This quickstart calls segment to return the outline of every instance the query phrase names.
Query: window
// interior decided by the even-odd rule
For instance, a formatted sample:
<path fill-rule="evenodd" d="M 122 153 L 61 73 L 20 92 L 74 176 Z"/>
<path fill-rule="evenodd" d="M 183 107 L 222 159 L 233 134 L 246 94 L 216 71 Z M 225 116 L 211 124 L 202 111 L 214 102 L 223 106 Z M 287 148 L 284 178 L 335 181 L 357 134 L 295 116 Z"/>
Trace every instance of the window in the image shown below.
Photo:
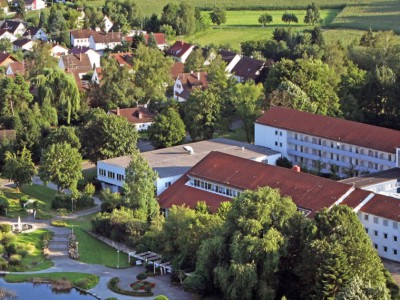
<path fill-rule="evenodd" d="M 397 229 L 398 227 L 398 223 L 394 221 L 393 222 L 392 224 L 394 229 Z"/>
<path fill-rule="evenodd" d="M 106 171 L 103 169 L 99 169 L 99 175 L 102 176 L 106 176 Z"/>
<path fill-rule="evenodd" d="M 278 146 L 278 142 L 275 142 L 275 146 Z"/>
<path fill-rule="evenodd" d="M 278 135 L 278 131 L 276 129 L 275 131 L 275 135 Z"/>
<path fill-rule="evenodd" d="M 297 140 L 298 136 L 296 132 L 295 137 L 296 141 Z"/>
<path fill-rule="evenodd" d="M 108 175 L 107 173 L 108 178 L 115 179 L 115 173 L 110 171 L 108 171 Z"/>
<path fill-rule="evenodd" d="M 386 246 L 382 247 L 384 248 L 384 252 L 387 252 L 387 247 Z"/>
<path fill-rule="evenodd" d="M 367 228 L 365 228 L 366 233 L 370 232 L 369 231 L 369 229 Z"/>
<path fill-rule="evenodd" d="M 397 239 L 397 236 L 393 236 L 393 239 L 396 243 Z"/>
<path fill-rule="evenodd" d="M 384 239 L 387 239 L 388 236 L 387 233 L 384 233 Z"/>
<path fill-rule="evenodd" d="M 117 174 L 117 180 L 120 181 L 124 181 L 124 175 L 120 174 Z"/>
<path fill-rule="evenodd" d="M 374 217 L 373 220 L 374 223 L 377 224 L 379 223 L 379 218 L 378 217 Z"/>
<path fill-rule="evenodd" d="M 165 188 L 168 188 L 171 184 L 171 182 L 166 182 L 165 184 Z"/>
<path fill-rule="evenodd" d="M 367 214 L 365 215 L 364 216 L 364 220 L 368 221 L 369 219 L 369 215 Z"/>
<path fill-rule="evenodd" d="M 378 245 L 376 244 L 374 244 L 374 248 L 377 249 L 378 249 Z"/>
<path fill-rule="evenodd" d="M 280 136 L 282 136 L 282 132 L 280 130 Z"/>
<path fill-rule="evenodd" d="M 393 249 L 393 254 L 396 255 L 397 255 L 397 250 L 395 249 Z"/>
<path fill-rule="evenodd" d="M 383 221 L 383 226 L 388 227 L 388 221 L 389 220 L 385 219 Z"/>
<path fill-rule="evenodd" d="M 280 147 L 282 147 L 282 143 L 280 143 Z"/>
<path fill-rule="evenodd" d="M 378 231 L 374 230 L 374 235 L 377 236 L 378 236 Z"/>

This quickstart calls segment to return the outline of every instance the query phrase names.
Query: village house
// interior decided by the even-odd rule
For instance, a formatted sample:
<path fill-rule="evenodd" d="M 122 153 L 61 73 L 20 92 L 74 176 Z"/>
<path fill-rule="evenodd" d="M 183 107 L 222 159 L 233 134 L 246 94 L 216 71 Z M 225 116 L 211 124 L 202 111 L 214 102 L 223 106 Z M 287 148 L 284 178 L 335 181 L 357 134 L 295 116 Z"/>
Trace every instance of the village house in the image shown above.
<path fill-rule="evenodd" d="M 267 187 L 278 189 L 282 195 L 291 197 L 300 212 L 310 218 L 314 217 L 315 213 L 324 208 L 330 208 L 335 205 L 346 205 L 353 209 L 372 241 L 375 248 L 381 257 L 400 262 L 400 247 L 398 241 L 400 237 L 399 225 L 400 219 L 400 212 L 399 199 L 360 189 L 350 185 L 332 180 L 300 172 L 298 168 L 293 170 L 265 164 L 220 152 L 211 152 L 188 171 L 167 189 L 160 194 L 158 199 L 161 208 L 168 216 L 168 210 L 174 205 L 185 205 L 194 209 L 198 201 L 205 201 L 211 212 L 216 212 L 222 202 L 230 201 L 245 190 L 254 190 L 260 187 Z"/>
<path fill-rule="evenodd" d="M 204 90 L 208 87 L 208 74 L 205 72 L 194 72 L 190 73 L 183 73 L 179 74 L 175 81 L 173 89 L 173 94 L 175 99 L 179 102 L 185 102 L 189 97 L 192 92 L 197 89 Z"/>
<path fill-rule="evenodd" d="M 17 38 L 11 33 L 5 29 L 0 29 L 0 40 L 5 39 L 7 39 L 11 41 L 12 42 L 14 42 Z"/>
<path fill-rule="evenodd" d="M 176 41 L 166 52 L 167 55 L 172 57 L 175 60 L 182 63 L 185 63 L 187 59 L 193 50 L 194 46 L 194 45 L 189 44 L 182 41 Z"/>
<path fill-rule="evenodd" d="M 43 0 L 25 0 L 25 11 L 33 11 L 43 9 L 46 7 L 46 2 Z M 18 6 L 18 1 L 16 0 L 14 0 L 14 3 L 13 3 L 15 7 Z"/>
<path fill-rule="evenodd" d="M 114 49 L 117 45 L 121 45 L 122 41 L 122 33 L 120 32 L 94 32 L 90 35 L 89 40 L 89 47 L 94 50 L 100 52 L 101 52 L 106 49 Z"/>
<path fill-rule="evenodd" d="M 132 68 L 133 64 L 133 53 L 127 52 L 121 52 L 117 53 L 111 53 L 110 52 L 109 57 L 115 59 L 121 67 L 125 66 L 131 68 Z"/>
<path fill-rule="evenodd" d="M 26 37 L 21 37 L 13 42 L 13 50 L 16 51 L 20 50 L 25 51 L 30 51 L 30 53 L 33 49 L 33 47 L 36 43 L 30 39 Z"/>
<path fill-rule="evenodd" d="M 71 46 L 74 47 L 80 46 L 81 47 L 89 47 L 90 43 L 89 44 L 89 39 L 92 34 L 96 32 L 97 31 L 86 29 L 80 29 L 76 30 L 71 30 L 70 33 L 70 38 Z"/>
<path fill-rule="evenodd" d="M 235 64 L 231 71 L 232 75 L 237 81 L 237 82 L 242 83 L 248 80 L 252 80 L 256 83 L 264 83 L 265 79 L 266 79 L 269 66 L 272 65 L 272 60 L 267 61 L 267 62 L 259 60 L 254 59 L 246 56 L 242 56 L 240 60 Z"/>
<path fill-rule="evenodd" d="M 74 55 L 70 54 L 66 55 L 60 57 L 58 64 L 60 68 L 73 75 L 79 89 L 86 89 L 89 82 L 83 81 L 83 77 L 89 73 L 93 70 L 88 54 L 84 54 Z"/>
<path fill-rule="evenodd" d="M 12 34 L 17 37 L 19 37 L 23 35 L 26 30 L 26 27 L 24 23 L 20 21 L 6 20 L 2 22 L 2 23 L 0 26 L 1 29 L 5 29 Z"/>
<path fill-rule="evenodd" d="M 154 124 L 154 120 L 155 114 L 151 113 L 147 108 L 143 107 L 138 107 L 134 108 L 119 108 L 111 110 L 107 113 L 123 117 L 124 118 L 130 123 L 134 125 L 137 131 L 144 131 L 148 129 L 150 125 Z"/>
<path fill-rule="evenodd" d="M 10 62 L 7 67 L 6 70 L 6 75 L 8 76 L 23 75 L 21 76 L 25 75 L 25 62 L 23 61 L 20 62 L 16 61 L 14 62 Z"/>
<path fill-rule="evenodd" d="M 157 47 L 162 51 L 166 49 L 168 45 L 164 33 L 153 33 L 157 44 Z M 143 35 L 146 45 L 148 44 L 148 39 L 149 41 L 150 34 L 144 32 Z M 128 43 L 132 43 L 134 38 L 134 36 L 126 36 L 125 39 Z"/>
<path fill-rule="evenodd" d="M 55 57 L 60 58 L 61 56 L 68 55 L 68 54 L 70 50 L 67 48 L 58 44 L 52 44 L 52 48 L 50 50 L 51 56 Z"/>
<path fill-rule="evenodd" d="M 0 52 L 0 66 L 6 67 L 9 63 L 14 62 L 18 62 L 18 61 L 15 57 L 10 54 L 6 52 Z"/>
<path fill-rule="evenodd" d="M 175 82 L 176 80 L 179 75 L 179 74 L 184 73 L 184 64 L 180 62 L 175 61 L 171 68 L 171 72 L 170 72 L 172 77 Z"/>
<path fill-rule="evenodd" d="M 70 54 L 77 55 L 81 54 L 85 54 L 88 55 L 90 62 L 93 68 L 96 68 L 101 66 L 101 55 L 97 52 L 95 50 L 88 48 L 90 47 L 86 47 L 76 46 L 78 47 L 74 47 L 70 50 Z"/>
<path fill-rule="evenodd" d="M 330 173 L 332 166 L 337 166 L 337 175 L 347 177 L 348 172 L 352 170 L 357 173 L 372 173 L 400 166 L 400 131 L 370 125 L 336 118 L 309 113 L 281 107 L 272 107 L 257 120 L 255 126 L 255 144 L 271 148 L 281 153 L 295 163 L 323 173 Z"/>
<path fill-rule="evenodd" d="M 236 141 L 223 138 L 217 138 L 198 142 L 140 153 L 148 162 L 150 166 L 157 174 L 156 191 L 158 196 L 188 171 L 192 167 L 200 161 L 212 151 L 218 151 L 251 160 L 257 161 L 266 164 L 275 164 L 280 155 L 279 153 L 264 147 L 257 146 L 243 142 Z M 121 191 L 125 178 L 125 170 L 131 160 L 130 155 L 104 160 L 97 162 L 97 177 L 101 184 L 103 189 L 109 188 L 112 192 L 117 192 Z"/>
<path fill-rule="evenodd" d="M 102 21 L 102 28 L 96 28 L 97 31 L 101 31 L 101 30 L 105 32 L 108 32 L 113 28 L 114 24 L 110 19 L 108 16 L 104 16 L 103 20 Z"/>
<path fill-rule="evenodd" d="M 48 42 L 48 37 L 46 33 L 39 27 L 35 27 L 32 26 L 28 27 L 23 35 L 23 36 L 28 38 L 34 41 L 38 40 L 46 42 L 47 40 Z"/>

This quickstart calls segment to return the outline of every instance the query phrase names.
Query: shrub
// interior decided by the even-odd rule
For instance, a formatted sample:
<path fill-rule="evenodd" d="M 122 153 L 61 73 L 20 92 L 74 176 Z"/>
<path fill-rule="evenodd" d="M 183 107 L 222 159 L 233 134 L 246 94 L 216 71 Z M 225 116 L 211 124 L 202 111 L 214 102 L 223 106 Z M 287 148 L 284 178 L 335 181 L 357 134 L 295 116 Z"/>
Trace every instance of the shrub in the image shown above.
<path fill-rule="evenodd" d="M 0 215 L 5 216 L 8 208 L 9 206 L 9 202 L 7 198 L 3 196 L 0 196 Z"/>
<path fill-rule="evenodd" d="M 19 256 L 24 257 L 28 255 L 29 254 L 28 250 L 24 249 L 18 249 L 16 252 L 16 254 L 21 255 Z"/>
<path fill-rule="evenodd" d="M 61 220 L 53 220 L 52 222 L 51 220 L 51 225 L 57 227 L 66 227 L 67 225 L 67 223 L 65 221 Z"/>
<path fill-rule="evenodd" d="M 3 245 L 4 245 L 15 242 L 16 241 L 16 237 L 13 233 L 9 232 L 8 233 L 4 233 L 2 236 L 2 240 L 1 241 Z"/>
<path fill-rule="evenodd" d="M 280 157 L 282 158 L 277 159 L 276 164 L 278 166 L 291 169 L 293 166 L 292 162 L 290 161 L 289 160 L 289 159 L 285 157 Z"/>
<path fill-rule="evenodd" d="M 147 278 L 147 275 L 144 273 L 140 273 L 135 277 L 139 280 L 143 280 Z"/>
<path fill-rule="evenodd" d="M 160 295 L 156 297 L 155 296 L 154 300 L 169 300 L 168 297 L 167 297 L 164 295 Z"/>
<path fill-rule="evenodd" d="M 60 194 L 56 194 L 53 199 L 51 206 L 53 207 L 51 208 L 56 210 L 62 208 L 67 209 L 71 209 L 71 196 L 63 193 Z"/>
<path fill-rule="evenodd" d="M 28 201 L 29 199 L 30 198 L 26 196 L 22 196 L 19 201 L 20 203 L 21 208 L 22 208 L 24 207 L 24 203 L 25 205 Z"/>
<path fill-rule="evenodd" d="M 10 256 L 9 263 L 11 265 L 20 265 L 21 263 L 22 258 L 21 255 L 17 254 L 14 254 Z"/>
<path fill-rule="evenodd" d="M 8 268 L 8 263 L 4 258 L 0 257 L 0 270 L 7 270 Z"/>
<path fill-rule="evenodd" d="M 5 245 L 5 250 L 8 255 L 11 255 L 16 253 L 17 249 L 17 244 L 14 242 L 12 242 Z"/>
<path fill-rule="evenodd" d="M 141 292 L 132 291 L 124 290 L 118 287 L 119 278 L 117 277 L 113 277 L 108 283 L 108 288 L 114 292 L 119 294 L 131 296 L 136 296 L 140 297 L 147 296 L 153 296 L 153 294 L 154 293 L 145 291 Z"/>
<path fill-rule="evenodd" d="M 0 224 L 0 231 L 6 233 L 11 232 L 12 228 L 11 224 Z"/>

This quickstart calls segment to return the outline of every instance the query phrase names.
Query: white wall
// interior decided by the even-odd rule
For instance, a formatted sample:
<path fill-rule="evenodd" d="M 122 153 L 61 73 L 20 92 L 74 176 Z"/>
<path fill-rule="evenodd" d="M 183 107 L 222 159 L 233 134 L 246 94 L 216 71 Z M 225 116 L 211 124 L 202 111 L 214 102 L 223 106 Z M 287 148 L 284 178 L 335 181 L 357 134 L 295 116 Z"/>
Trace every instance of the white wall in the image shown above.
<path fill-rule="evenodd" d="M 100 63 L 101 58 L 100 54 L 95 51 L 91 49 L 86 52 L 87 56 L 88 55 L 92 68 L 95 64 L 95 67 L 99 67 L 101 66 Z"/>
<path fill-rule="evenodd" d="M 180 57 L 178 59 L 180 62 L 185 63 L 186 60 L 193 50 L 194 45 L 193 47 L 192 45 L 186 52 L 187 53 L 185 53 Z"/>
<path fill-rule="evenodd" d="M 159 178 L 157 179 L 156 188 L 157 196 L 161 194 L 164 191 L 171 185 L 179 179 L 183 174 L 178 175 L 163 178 Z"/>
<path fill-rule="evenodd" d="M 97 165 L 97 174 L 98 180 L 115 186 L 122 187 L 123 183 L 124 182 L 117 179 L 117 174 L 119 174 L 125 176 L 125 168 L 105 163 L 100 161 Z M 115 174 L 115 178 L 109 178 L 108 175 L 108 171 L 116 173 Z M 101 175 L 100 174 L 100 169 L 104 169 L 106 172 L 105 176 Z"/>
<path fill-rule="evenodd" d="M 135 126 L 138 132 L 139 131 L 143 131 L 148 129 L 150 125 L 151 126 L 154 123 L 150 122 L 147 122 L 145 123 L 136 123 Z"/>
<path fill-rule="evenodd" d="M 364 227 L 368 232 L 373 244 L 373 247 L 377 246 L 378 255 L 384 258 L 400 262 L 400 230 L 399 232 L 400 225 L 398 222 L 386 219 L 362 212 L 359 212 L 359 218 Z M 384 247 L 387 247 L 386 252 Z M 394 253 L 397 251 L 397 254 Z M 397 237 L 397 241 L 395 240 Z"/>
<path fill-rule="evenodd" d="M 229 73 L 231 73 L 233 68 L 234 68 L 239 61 L 240 61 L 241 57 L 237 54 L 228 65 L 227 65 L 225 70 Z"/>
<path fill-rule="evenodd" d="M 287 151 L 287 131 L 282 129 L 255 123 L 255 140 L 253 144 L 266 147 L 279 152 L 286 157 L 288 156 Z M 278 134 L 275 134 L 277 130 Z"/>

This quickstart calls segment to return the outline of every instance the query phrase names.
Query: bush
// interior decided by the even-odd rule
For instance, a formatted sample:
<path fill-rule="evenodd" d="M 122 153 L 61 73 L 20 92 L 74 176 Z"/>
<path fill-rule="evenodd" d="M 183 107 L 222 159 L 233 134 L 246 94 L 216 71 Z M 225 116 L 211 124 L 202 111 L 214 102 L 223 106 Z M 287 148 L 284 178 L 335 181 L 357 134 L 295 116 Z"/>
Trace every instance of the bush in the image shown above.
<path fill-rule="evenodd" d="M 164 295 L 160 295 L 156 297 L 155 296 L 154 300 L 169 300 L 168 297 L 167 297 Z"/>
<path fill-rule="evenodd" d="M 136 296 L 138 297 L 143 296 L 153 296 L 153 293 L 151 292 L 143 291 L 145 292 L 140 292 L 124 290 L 118 287 L 119 278 L 117 277 L 113 277 L 108 283 L 108 288 L 112 291 L 119 294 L 131 296 Z"/>
<path fill-rule="evenodd" d="M 17 254 L 12 254 L 14 255 L 11 255 L 9 260 L 9 264 L 12 265 L 17 266 L 15 265 L 20 265 L 21 263 L 22 258 L 21 255 Z"/>
<path fill-rule="evenodd" d="M 66 227 L 68 225 L 65 221 L 61 220 L 53 220 L 52 222 L 51 220 L 51 225 L 57 227 Z"/>
<path fill-rule="evenodd" d="M 7 198 L 3 196 L 0 196 L 0 215 L 5 216 L 8 208 L 9 206 L 9 202 Z"/>
<path fill-rule="evenodd" d="M 289 159 L 285 157 L 280 157 L 282 158 L 277 159 L 276 164 L 278 166 L 290 169 L 294 166 L 293 165 L 291 161 L 289 161 Z"/>
<path fill-rule="evenodd" d="M 10 224 L 0 224 L 0 231 L 6 233 L 11 232 L 12 228 L 12 225 Z"/>
<path fill-rule="evenodd" d="M 56 210 L 61 208 L 67 209 L 71 209 L 71 196 L 63 193 L 59 194 L 56 194 L 53 199 L 51 204 L 52 208 L 52 209 Z"/>
<path fill-rule="evenodd" d="M 9 232 L 8 233 L 4 233 L 2 236 L 2 237 L 1 241 L 3 245 L 5 245 L 11 243 L 16 242 L 16 237 L 13 233 Z"/>
<path fill-rule="evenodd" d="M 26 204 L 28 202 L 29 198 L 28 196 L 22 196 L 19 201 L 20 203 L 21 208 L 25 207 L 24 206 L 24 204 Z"/>
<path fill-rule="evenodd" d="M 8 269 L 8 263 L 4 258 L 0 257 L 0 270 L 4 270 L 3 271 Z"/>
<path fill-rule="evenodd" d="M 24 257 L 28 255 L 29 254 L 28 250 L 24 249 L 18 249 L 16 252 L 16 254 L 21 255 L 19 256 Z"/>
<path fill-rule="evenodd" d="M 135 277 L 139 280 L 143 280 L 147 278 L 147 275 L 144 273 L 140 273 Z"/>
<path fill-rule="evenodd" d="M 15 254 L 17 250 L 17 244 L 14 242 L 12 242 L 5 245 L 5 252 L 9 255 Z"/>

